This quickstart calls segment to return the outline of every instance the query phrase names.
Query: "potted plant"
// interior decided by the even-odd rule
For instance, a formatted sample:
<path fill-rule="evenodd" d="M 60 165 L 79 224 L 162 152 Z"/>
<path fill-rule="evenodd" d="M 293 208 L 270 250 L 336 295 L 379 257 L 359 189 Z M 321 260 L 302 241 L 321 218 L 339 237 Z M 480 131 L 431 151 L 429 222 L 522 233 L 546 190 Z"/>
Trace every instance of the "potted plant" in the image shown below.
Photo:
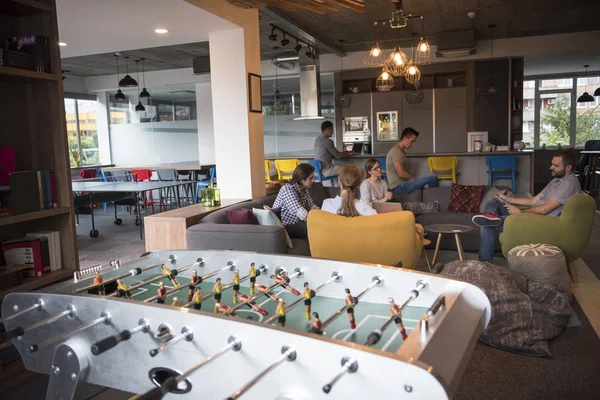
<path fill-rule="evenodd" d="M 490 142 L 486 142 L 484 147 L 484 151 L 487 152 L 491 152 L 492 150 L 492 144 Z"/>

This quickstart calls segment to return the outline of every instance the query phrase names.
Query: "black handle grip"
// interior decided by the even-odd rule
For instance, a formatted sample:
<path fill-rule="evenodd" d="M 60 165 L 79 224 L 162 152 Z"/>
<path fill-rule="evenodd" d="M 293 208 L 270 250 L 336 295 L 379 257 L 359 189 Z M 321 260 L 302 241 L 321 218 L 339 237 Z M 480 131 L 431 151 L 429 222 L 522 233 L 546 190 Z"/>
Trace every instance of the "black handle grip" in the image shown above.
<path fill-rule="evenodd" d="M 151 390 L 140 396 L 137 400 L 159 400 L 163 398 L 167 394 L 172 391 L 176 389 L 178 384 L 175 377 L 169 377 L 161 386 Z"/>
<path fill-rule="evenodd" d="M 125 330 L 119 333 L 119 334 L 107 337 L 95 343 L 91 347 L 91 352 L 95 355 L 99 355 L 108 350 L 116 346 L 119 342 L 128 340 L 131 336 L 131 332 L 129 330 Z"/>
<path fill-rule="evenodd" d="M 327 384 L 328 385 L 324 385 L 322 389 L 324 393 L 328 393 L 327 394 L 331 391 L 332 387 L 331 385 Z"/>
<path fill-rule="evenodd" d="M 14 338 L 24 335 L 24 331 L 23 327 L 18 327 L 14 329 L 15 330 L 4 332 L 0 332 L 0 343 L 4 343 L 9 341 Z"/>

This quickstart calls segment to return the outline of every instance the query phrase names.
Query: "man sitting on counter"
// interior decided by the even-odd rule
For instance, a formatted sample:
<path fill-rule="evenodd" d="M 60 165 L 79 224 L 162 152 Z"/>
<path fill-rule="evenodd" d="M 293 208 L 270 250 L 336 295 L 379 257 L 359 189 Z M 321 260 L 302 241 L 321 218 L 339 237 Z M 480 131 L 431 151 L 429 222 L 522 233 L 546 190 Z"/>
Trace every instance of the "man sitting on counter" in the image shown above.
<path fill-rule="evenodd" d="M 405 150 L 413 146 L 417 139 L 419 132 L 410 127 L 403 129 L 399 142 L 388 152 L 386 159 L 386 171 L 389 190 L 398 195 L 405 195 L 416 191 L 427 185 L 429 188 L 438 186 L 438 177 L 433 173 L 428 173 L 422 176 L 416 177 L 406 170 L 405 164 L 407 156 Z"/>
<path fill-rule="evenodd" d="M 332 140 L 330 139 L 334 132 L 333 127 L 333 123 L 330 121 L 324 121 L 321 125 L 321 130 L 322 134 L 317 137 L 315 141 L 314 148 L 315 159 L 321 162 L 322 169 L 321 171 L 323 176 L 338 176 L 342 166 L 336 166 L 331 163 L 333 158 L 339 159 L 348 157 L 357 154 L 353 151 L 347 151 L 339 152 L 336 148 Z"/>

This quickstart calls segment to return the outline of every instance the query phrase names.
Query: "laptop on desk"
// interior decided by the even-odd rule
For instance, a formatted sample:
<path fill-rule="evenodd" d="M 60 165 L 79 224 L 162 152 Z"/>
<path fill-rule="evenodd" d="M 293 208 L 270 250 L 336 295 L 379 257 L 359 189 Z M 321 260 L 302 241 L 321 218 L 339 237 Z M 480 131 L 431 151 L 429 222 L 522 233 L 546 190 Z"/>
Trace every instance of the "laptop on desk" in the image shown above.
<path fill-rule="evenodd" d="M 377 212 L 378 214 L 394 212 L 401 211 L 403 211 L 401 203 L 389 202 L 381 203 L 383 202 L 373 202 L 373 207 Z"/>

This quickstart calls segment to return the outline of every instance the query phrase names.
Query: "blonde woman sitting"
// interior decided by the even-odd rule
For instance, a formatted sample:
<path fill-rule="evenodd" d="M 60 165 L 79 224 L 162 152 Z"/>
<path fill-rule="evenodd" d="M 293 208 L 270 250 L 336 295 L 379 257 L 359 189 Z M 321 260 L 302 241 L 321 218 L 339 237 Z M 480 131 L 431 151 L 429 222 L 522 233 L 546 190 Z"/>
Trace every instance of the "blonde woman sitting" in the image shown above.
<path fill-rule="evenodd" d="M 368 204 L 363 203 L 356 199 L 354 193 L 359 188 L 362 181 L 362 174 L 360 169 L 354 165 L 349 164 L 343 167 L 339 173 L 338 180 L 341 190 L 341 194 L 331 199 L 327 199 L 324 201 L 321 209 L 328 212 L 349 217 L 374 215 L 378 213 Z"/>
<path fill-rule="evenodd" d="M 380 163 L 374 159 L 368 159 L 365 164 L 365 178 L 360 187 L 361 203 L 372 206 L 372 202 L 387 202 L 391 200 L 393 196 L 392 192 L 388 190 L 387 182 L 381 179 L 382 171 Z"/>

